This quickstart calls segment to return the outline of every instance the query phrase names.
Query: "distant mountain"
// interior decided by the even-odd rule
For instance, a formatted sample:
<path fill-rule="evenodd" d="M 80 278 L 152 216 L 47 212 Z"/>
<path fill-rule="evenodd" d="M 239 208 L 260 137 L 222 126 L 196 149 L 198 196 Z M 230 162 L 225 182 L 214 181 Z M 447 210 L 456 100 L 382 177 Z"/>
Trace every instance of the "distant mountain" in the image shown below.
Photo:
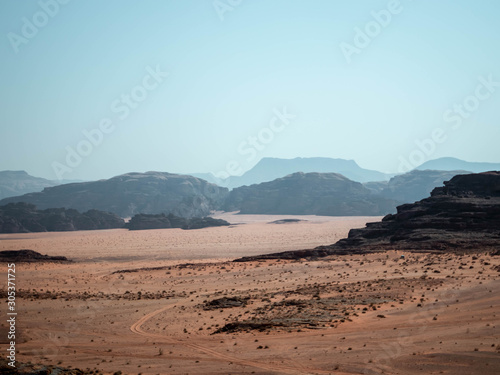
<path fill-rule="evenodd" d="M 63 180 L 59 181 L 55 180 L 48 180 L 43 178 L 31 176 L 26 171 L 0 171 L 0 199 L 35 192 L 39 192 L 46 188 L 75 181 Z"/>
<path fill-rule="evenodd" d="M 422 199 L 428 196 L 435 187 L 441 187 L 445 181 L 451 180 L 456 175 L 469 173 L 471 172 L 459 170 L 451 171 L 429 170 L 414 170 L 412 171 L 392 178 L 378 193 L 384 197 L 393 199 L 401 203 L 411 203 Z M 367 187 L 373 187 L 369 182 Z"/>
<path fill-rule="evenodd" d="M 119 228 L 123 227 L 125 221 L 114 214 L 109 213 L 96 210 L 90 210 L 84 213 L 80 213 L 75 209 L 54 208 L 43 210 L 37 210 L 34 205 L 25 203 L 11 203 L 4 206 L 0 206 L 0 233 L 25 233 L 32 232 L 65 231 L 88 230 Z"/>
<path fill-rule="evenodd" d="M 361 184 L 336 173 L 306 173 L 298 172 L 269 182 L 236 188 L 231 191 L 224 207 L 225 211 L 234 211 L 238 210 L 243 214 L 275 214 L 344 216 L 383 215 L 394 211 L 396 204 L 394 200 L 377 196 Z"/>
<path fill-rule="evenodd" d="M 211 211 L 219 208 L 228 194 L 228 190 L 191 176 L 166 173 L 162 172 L 148 172 L 146 173 L 130 173 L 99 181 L 68 184 L 45 188 L 43 192 L 26 194 L 21 196 L 7 198 L 0 201 L 0 205 L 15 202 L 24 202 L 34 204 L 40 209 L 58 207 L 73 208 L 82 212 L 93 209 L 111 212 L 123 217 L 129 217 L 139 213 L 149 214 L 170 213 L 183 217 L 203 217 L 208 215 Z"/>
<path fill-rule="evenodd" d="M 29 193 L 42 191 L 44 188 L 58 185 L 58 183 L 42 178 L 34 177 L 23 171 L 0 171 L 0 199 Z"/>
<path fill-rule="evenodd" d="M 218 179 L 211 174 L 204 173 L 194 174 L 195 176 L 217 184 L 231 188 L 271 181 L 297 172 L 301 172 L 308 173 L 312 172 L 325 173 L 338 173 L 354 181 L 361 182 L 388 180 L 393 175 L 388 175 L 377 171 L 361 168 L 355 161 L 351 160 L 329 158 L 317 157 L 309 158 L 296 158 L 292 159 L 270 158 L 263 158 L 250 170 L 241 176 L 232 176 L 225 181 Z"/>
<path fill-rule="evenodd" d="M 419 170 L 423 170 L 427 169 L 434 170 L 451 171 L 455 170 L 470 171 L 476 173 L 486 172 L 491 171 L 500 171 L 500 163 L 474 162 L 469 162 L 455 158 L 449 157 L 445 157 L 427 161 L 415 169 Z"/>

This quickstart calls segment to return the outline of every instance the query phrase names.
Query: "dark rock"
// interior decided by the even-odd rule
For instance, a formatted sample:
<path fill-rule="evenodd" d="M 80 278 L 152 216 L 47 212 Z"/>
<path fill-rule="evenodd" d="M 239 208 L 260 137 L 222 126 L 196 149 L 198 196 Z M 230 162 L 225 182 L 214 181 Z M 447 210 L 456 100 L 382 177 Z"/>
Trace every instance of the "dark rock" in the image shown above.
<path fill-rule="evenodd" d="M 412 204 L 405 204 L 398 207 L 396 215 L 388 215 L 381 222 L 369 223 L 364 229 L 352 229 L 349 233 L 348 238 L 328 247 L 329 251 L 357 249 L 370 250 L 404 249 L 413 250 L 470 250 L 475 249 L 479 250 L 500 248 L 500 172 L 487 172 L 479 174 L 458 175 L 446 182 L 444 187 L 435 188 L 432 192 L 430 197 Z"/>
<path fill-rule="evenodd" d="M 188 220 L 187 224 L 182 227 L 182 229 L 199 229 L 207 227 L 228 226 L 230 225 L 230 223 L 226 221 L 221 219 L 217 219 L 209 217 L 206 217 L 202 218 L 194 218 L 188 219 Z"/>
<path fill-rule="evenodd" d="M 4 206 L 0 206 L 0 233 L 22 233 L 35 232 L 58 231 L 92 230 L 101 229 L 121 228 L 124 224 L 124 220 L 111 213 L 94 210 L 90 210 L 84 213 L 80 213 L 74 209 L 54 208 L 43 210 L 37 210 L 35 205 L 24 203 L 11 203 Z"/>
<path fill-rule="evenodd" d="M 268 223 L 271 224 L 284 224 L 295 223 L 304 222 L 308 220 L 294 219 L 281 219 L 274 221 Z"/>
<path fill-rule="evenodd" d="M 259 322 L 252 322 L 246 321 L 244 322 L 234 322 L 228 323 L 214 332 L 214 334 L 223 333 L 229 333 L 245 331 L 254 330 L 263 331 L 271 329 L 276 327 L 280 327 L 285 324 L 274 322 L 265 322 L 267 321 Z"/>
<path fill-rule="evenodd" d="M 326 246 L 321 246 L 314 249 L 310 249 L 287 251 L 283 252 L 266 254 L 253 256 L 244 257 L 235 259 L 234 262 L 243 262 L 256 261 L 276 259 L 293 260 L 297 260 L 307 258 L 319 258 L 324 257 L 330 255 L 329 248 Z M 351 254 L 356 251 L 342 251 L 340 250 L 335 253 L 341 255 Z"/>
<path fill-rule="evenodd" d="M 159 229 L 172 228 L 172 225 L 168 217 L 164 214 L 155 215 L 149 214 L 138 214 L 131 218 L 131 220 L 125 224 L 125 228 L 132 230 Z"/>
<path fill-rule="evenodd" d="M 246 306 L 247 302 L 247 299 L 238 297 L 223 297 L 221 298 L 209 301 L 204 305 L 204 309 L 207 310 L 213 310 L 217 309 L 237 307 Z"/>
<path fill-rule="evenodd" d="M 0 262 L 18 263 L 21 262 L 55 262 L 68 261 L 67 257 L 61 256 L 53 256 L 43 255 L 35 251 L 31 250 L 5 250 L 0 252 Z"/>
<path fill-rule="evenodd" d="M 227 226 L 231 225 L 227 221 L 220 219 L 215 219 L 210 217 L 198 218 L 193 218 L 189 219 L 178 217 L 172 214 L 167 215 L 163 214 L 154 215 L 150 214 L 137 214 L 124 226 L 130 230 L 160 229 L 171 228 L 194 229 L 199 229 L 207 227 L 223 226 Z"/>

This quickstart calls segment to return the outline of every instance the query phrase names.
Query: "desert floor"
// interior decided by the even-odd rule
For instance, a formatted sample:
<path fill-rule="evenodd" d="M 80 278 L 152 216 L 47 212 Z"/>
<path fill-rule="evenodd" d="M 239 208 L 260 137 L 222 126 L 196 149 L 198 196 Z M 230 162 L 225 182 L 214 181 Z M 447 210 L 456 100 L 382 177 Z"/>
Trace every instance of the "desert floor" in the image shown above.
<path fill-rule="evenodd" d="M 102 373 L 146 374 L 500 374 L 500 257 L 482 253 L 462 255 L 441 255 L 390 251 L 376 254 L 334 257 L 305 261 L 231 262 L 237 257 L 280 251 L 309 248 L 332 243 L 346 236 L 349 229 L 380 219 L 372 217 L 295 217 L 307 221 L 283 224 L 268 224 L 274 220 L 292 217 L 276 216 L 219 214 L 235 225 L 187 231 L 173 229 L 130 232 L 126 230 L 0 235 L 0 249 L 30 249 L 49 255 L 62 255 L 72 259 L 72 263 L 17 264 L 18 361 L 55 364 L 67 367 L 98 369 Z M 0 341 L 5 347 L 7 323 L 2 319 Z M 6 267 L 3 263 L 1 276 L 6 290 Z"/>

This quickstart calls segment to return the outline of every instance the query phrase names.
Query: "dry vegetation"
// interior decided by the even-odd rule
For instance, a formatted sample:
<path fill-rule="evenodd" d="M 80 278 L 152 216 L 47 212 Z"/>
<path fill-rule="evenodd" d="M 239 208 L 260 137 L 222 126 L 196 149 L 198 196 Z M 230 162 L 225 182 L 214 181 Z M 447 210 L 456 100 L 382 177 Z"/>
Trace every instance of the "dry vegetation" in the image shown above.
<path fill-rule="evenodd" d="M 140 243 L 132 242 L 122 248 L 121 254 L 112 246 L 99 249 L 99 256 L 83 245 L 78 262 L 63 264 L 18 264 L 18 291 L 19 319 L 18 360 L 84 369 L 112 374 L 117 370 L 127 374 L 383 374 L 496 374 L 500 372 L 500 257 L 479 252 L 465 255 L 418 254 L 392 251 L 376 254 L 334 257 L 305 261 L 272 261 L 235 263 L 224 257 L 205 259 L 206 248 L 220 247 L 222 238 L 231 257 L 245 255 L 249 243 L 237 247 L 237 242 L 254 234 L 259 238 L 267 229 L 265 223 L 256 222 L 230 228 L 203 229 L 207 242 L 194 245 L 184 258 L 147 260 L 148 250 L 137 254 Z M 302 235 L 306 243 L 314 242 L 308 232 L 329 231 L 325 236 L 343 236 L 348 228 L 333 222 L 304 222 L 287 225 L 266 225 L 279 231 L 283 237 L 269 237 L 266 244 L 280 241 L 280 249 L 304 248 L 295 238 Z M 39 247 L 51 245 L 53 252 L 47 247 L 44 253 L 71 257 L 71 249 L 63 249 L 69 240 L 66 234 L 53 234 L 37 243 Z M 114 241 L 123 244 L 113 231 L 86 233 L 88 241 Z M 178 231 L 150 231 L 150 239 L 169 235 L 171 244 L 180 242 Z M 2 248 L 16 244 L 22 249 L 34 238 L 24 238 L 0 241 Z M 167 243 L 149 243 L 155 255 Z M 112 253 L 113 259 L 102 260 Z"/>

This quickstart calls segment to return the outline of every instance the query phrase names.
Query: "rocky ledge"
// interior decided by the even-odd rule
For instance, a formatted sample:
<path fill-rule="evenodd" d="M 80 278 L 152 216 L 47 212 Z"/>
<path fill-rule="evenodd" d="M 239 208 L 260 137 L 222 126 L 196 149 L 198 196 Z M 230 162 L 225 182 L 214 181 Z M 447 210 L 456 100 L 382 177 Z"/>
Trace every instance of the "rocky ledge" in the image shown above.
<path fill-rule="evenodd" d="M 368 223 L 365 228 L 350 230 L 348 237 L 328 246 L 321 246 L 314 249 L 285 252 L 238 259 L 238 261 L 269 259 L 297 259 L 307 257 L 318 257 L 339 254 L 348 254 L 390 250 L 432 251 L 449 252 L 455 251 L 500 250 L 500 171 L 475 174 L 457 175 L 449 181 L 444 182 L 444 186 L 433 189 L 430 197 L 411 204 L 405 204 L 397 207 L 397 213 L 387 215 L 380 222 Z"/>
<path fill-rule="evenodd" d="M 17 203 L 10 203 L 4 206 L 0 206 L 0 233 L 18 233 L 41 232 L 64 231 L 89 230 L 120 228 L 125 224 L 124 220 L 112 213 L 95 210 L 91 210 L 81 213 L 74 209 L 54 208 L 42 210 L 38 210 L 36 206 L 26 203 L 21 202 Z"/>
<path fill-rule="evenodd" d="M 31 250 L 23 249 L 25 250 L 10 250 L 0 251 L 0 262 L 18 263 L 21 262 L 66 262 L 69 260 L 63 256 L 53 256 L 43 255 L 35 251 Z"/>

